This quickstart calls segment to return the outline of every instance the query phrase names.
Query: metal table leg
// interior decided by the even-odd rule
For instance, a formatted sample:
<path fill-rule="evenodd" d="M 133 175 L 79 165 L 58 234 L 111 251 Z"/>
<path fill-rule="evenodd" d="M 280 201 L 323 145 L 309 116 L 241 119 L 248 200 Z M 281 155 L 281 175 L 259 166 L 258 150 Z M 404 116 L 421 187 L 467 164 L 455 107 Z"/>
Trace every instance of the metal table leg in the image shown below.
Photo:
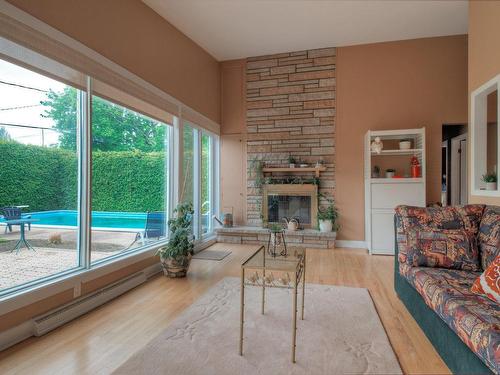
<path fill-rule="evenodd" d="M 302 273 L 302 304 L 301 319 L 304 320 L 304 312 L 305 290 L 306 284 L 305 280 L 306 266 L 306 250 L 304 250 L 303 268 Z"/>
<path fill-rule="evenodd" d="M 33 251 L 36 252 L 35 250 L 27 240 L 26 241 L 25 234 L 25 223 L 21 223 L 20 226 L 20 238 L 11 252 L 16 251 L 16 254 L 18 254 L 23 246 L 24 246 L 28 249 Z"/>
<path fill-rule="evenodd" d="M 299 279 L 298 281 L 297 273 L 295 273 L 295 280 L 293 292 L 293 304 L 292 325 L 292 354 L 291 358 L 292 360 L 292 364 L 296 362 L 295 358 L 296 346 L 296 340 L 297 318 L 297 286 Z"/>
<path fill-rule="evenodd" d="M 243 344 L 244 322 L 244 286 L 245 272 L 244 268 L 242 268 L 241 273 L 241 290 L 240 311 L 240 332 L 239 353 L 241 357 L 243 354 Z"/>

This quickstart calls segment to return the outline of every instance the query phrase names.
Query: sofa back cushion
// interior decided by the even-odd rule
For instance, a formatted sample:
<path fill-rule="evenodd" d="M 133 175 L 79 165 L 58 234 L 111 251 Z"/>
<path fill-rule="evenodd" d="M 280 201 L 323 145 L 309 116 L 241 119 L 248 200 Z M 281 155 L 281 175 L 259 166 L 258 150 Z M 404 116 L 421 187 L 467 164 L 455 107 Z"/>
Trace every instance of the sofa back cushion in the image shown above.
<path fill-rule="evenodd" d="M 480 223 L 478 238 L 478 245 L 480 254 L 482 269 L 486 270 L 488 267 L 500 253 L 500 207 L 496 206 L 486 206 L 482 219 Z"/>
<path fill-rule="evenodd" d="M 406 263 L 414 267 L 422 266 L 429 267 L 435 267 L 473 271 L 480 271 L 479 256 L 476 237 L 473 233 L 465 229 L 440 229 L 426 230 L 412 229 L 407 232 L 407 254 Z"/>
<path fill-rule="evenodd" d="M 477 204 L 472 205 L 439 207 L 418 207 L 402 205 L 396 207 L 395 211 L 397 219 L 396 236 L 398 247 L 398 259 L 400 263 L 407 263 L 411 265 L 413 261 L 408 261 L 407 257 L 409 245 L 407 235 L 410 230 L 430 231 L 437 230 L 455 230 L 459 229 L 466 230 L 472 235 L 476 235 L 478 232 L 485 205 Z"/>

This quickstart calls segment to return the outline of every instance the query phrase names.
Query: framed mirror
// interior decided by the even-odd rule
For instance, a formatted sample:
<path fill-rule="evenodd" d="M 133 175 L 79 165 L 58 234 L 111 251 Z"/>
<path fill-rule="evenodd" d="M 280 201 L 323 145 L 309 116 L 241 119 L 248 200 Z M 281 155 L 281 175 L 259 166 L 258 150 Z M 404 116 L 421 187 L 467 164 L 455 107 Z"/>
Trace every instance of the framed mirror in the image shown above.
<path fill-rule="evenodd" d="M 500 164 L 500 135 L 498 127 L 498 115 L 500 111 L 500 98 L 498 94 L 500 86 L 500 75 L 498 75 L 474 91 L 471 95 L 471 188 L 471 194 L 475 196 L 500 196 L 498 180 L 498 168 Z"/>

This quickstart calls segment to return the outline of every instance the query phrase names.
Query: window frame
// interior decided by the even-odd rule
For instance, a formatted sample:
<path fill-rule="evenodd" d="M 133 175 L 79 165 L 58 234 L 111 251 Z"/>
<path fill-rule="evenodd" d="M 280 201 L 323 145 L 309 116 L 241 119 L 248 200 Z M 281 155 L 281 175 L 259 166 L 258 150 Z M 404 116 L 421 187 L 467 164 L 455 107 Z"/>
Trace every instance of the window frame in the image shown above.
<path fill-rule="evenodd" d="M 500 115 L 500 74 L 474 90 L 471 94 L 471 126 L 470 133 L 471 137 L 470 146 L 471 147 L 470 154 L 471 155 L 470 162 L 470 184 L 472 196 L 495 197 L 500 197 L 500 188 L 497 182 L 497 190 L 486 190 L 482 188 L 481 178 L 484 173 L 488 173 L 486 163 L 486 158 L 487 122 L 487 96 L 496 90 L 497 92 L 497 128 Z M 497 175 L 498 177 L 500 162 L 500 132 L 497 131 Z"/>
<path fill-rule="evenodd" d="M 79 256 L 78 266 L 64 271 L 6 289 L 0 291 L 0 315 L 73 287 L 75 298 L 79 296 L 81 283 L 153 256 L 158 248 L 168 243 L 168 239 L 134 249 L 91 263 L 90 235 L 91 231 L 91 179 L 92 99 L 94 84 L 103 82 L 80 72 L 51 58 L 4 38 L 0 37 L 0 57 L 11 63 L 81 89 L 78 106 L 80 115 L 79 123 L 77 144 L 78 162 L 78 239 L 77 249 Z M 181 103 L 115 64 L 96 54 L 91 57 L 108 65 L 112 71 L 145 90 L 174 103 L 177 113 L 168 112 L 171 116 L 167 119 L 158 118 L 157 112 L 149 114 L 147 110 L 139 112 L 168 124 L 169 134 L 168 177 L 168 191 L 166 212 L 171 216 L 179 197 L 179 166 L 182 166 L 182 145 L 178 141 L 183 122 L 182 110 L 189 111 L 190 117 L 197 115 L 197 122 L 218 130 L 219 125 Z M 212 158 L 211 162 L 212 176 L 211 196 L 213 201 L 210 218 L 218 212 L 219 196 L 219 182 L 218 178 L 219 168 L 219 138 L 217 134 L 196 124 L 190 123 L 198 133 L 203 132 L 212 137 Z M 202 237 L 198 235 L 195 248 L 198 249 L 211 238 L 215 238 L 213 230 Z M 126 95 L 141 102 L 140 98 L 122 91 Z M 160 108 L 143 101 L 151 108 Z M 122 97 L 116 102 L 123 106 Z M 137 110 L 134 104 L 130 109 Z M 103 95 L 99 91 L 96 95 Z M 115 90 L 121 90 L 110 86 Z"/>

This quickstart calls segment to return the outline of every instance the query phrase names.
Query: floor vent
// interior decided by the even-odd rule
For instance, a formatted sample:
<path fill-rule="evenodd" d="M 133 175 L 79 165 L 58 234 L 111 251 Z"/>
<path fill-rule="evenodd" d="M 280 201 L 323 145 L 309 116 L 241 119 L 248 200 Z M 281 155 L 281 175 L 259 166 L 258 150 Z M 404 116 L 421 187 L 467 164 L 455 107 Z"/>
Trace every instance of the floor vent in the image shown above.
<path fill-rule="evenodd" d="M 117 282 L 89 295 L 83 297 L 69 303 L 53 311 L 34 319 L 34 336 L 40 336 L 78 317 L 115 298 L 146 281 L 147 278 L 144 272 L 140 272 Z"/>

